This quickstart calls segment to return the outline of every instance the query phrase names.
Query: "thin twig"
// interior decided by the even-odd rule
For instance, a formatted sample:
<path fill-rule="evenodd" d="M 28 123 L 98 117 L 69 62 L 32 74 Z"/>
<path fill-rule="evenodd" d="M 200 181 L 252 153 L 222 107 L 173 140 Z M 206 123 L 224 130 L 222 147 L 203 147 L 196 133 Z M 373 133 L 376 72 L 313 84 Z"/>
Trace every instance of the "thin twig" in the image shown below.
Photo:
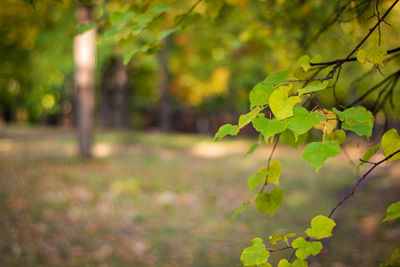
<path fill-rule="evenodd" d="M 179 26 L 192 12 L 202 0 L 198 0 L 198 1 L 194 3 L 188 11 L 176 24 L 176 26 Z"/>
<path fill-rule="evenodd" d="M 400 153 L 400 150 L 397 150 L 385 158 L 375 163 L 370 162 L 373 166 L 366 172 L 361 176 L 353 186 L 349 192 L 341 199 L 331 211 L 328 217 L 331 218 L 336 210 L 347 201 L 347 199 L 354 195 L 356 190 L 361 183 L 362 182 L 366 179 L 371 172 L 378 166 L 384 162 L 385 162 L 397 154 Z"/>
<path fill-rule="evenodd" d="M 338 59 L 330 61 L 324 62 L 314 63 L 310 62 L 310 66 L 327 66 L 334 65 L 339 63 L 340 64 L 344 64 L 342 63 L 348 62 L 357 61 L 357 58 L 355 57 L 349 57 L 351 58 L 346 58 Z M 387 55 L 392 54 L 400 51 L 400 47 L 396 47 L 398 48 L 391 49 L 386 51 Z"/>
<path fill-rule="evenodd" d="M 278 144 L 280 135 L 278 135 L 276 139 L 273 147 L 268 159 L 268 164 L 267 166 L 269 170 L 271 160 L 274 153 L 276 149 L 277 145 Z M 266 179 L 259 193 L 263 192 L 268 183 L 268 180 Z"/>
<path fill-rule="evenodd" d="M 268 249 L 269 252 L 278 252 L 284 250 L 294 248 L 291 246 L 287 246 L 282 248 L 276 249 Z"/>
<path fill-rule="evenodd" d="M 393 3 L 388 9 L 385 13 L 378 21 L 369 31 L 368 33 L 356 47 L 350 52 L 346 58 L 347 59 L 349 59 L 363 44 L 369 37 L 380 24 L 390 12 L 399 1 L 400 0 L 397 0 L 393 2 Z"/>
<path fill-rule="evenodd" d="M 396 77 L 400 75 L 400 70 L 397 70 L 397 71 L 391 74 L 377 84 L 371 88 L 357 99 L 347 106 L 347 107 L 351 107 L 363 100 L 366 97 L 371 93 L 377 89 L 382 86 L 387 82 L 394 77 Z"/>

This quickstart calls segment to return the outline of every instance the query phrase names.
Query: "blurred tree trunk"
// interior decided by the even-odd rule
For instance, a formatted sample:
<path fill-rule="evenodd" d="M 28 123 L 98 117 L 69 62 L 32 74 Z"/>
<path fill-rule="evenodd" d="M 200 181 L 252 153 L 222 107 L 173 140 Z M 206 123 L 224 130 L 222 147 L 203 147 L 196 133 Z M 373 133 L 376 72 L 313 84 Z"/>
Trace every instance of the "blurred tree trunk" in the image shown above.
<path fill-rule="evenodd" d="M 159 61 L 161 67 L 160 74 L 160 103 L 159 116 L 160 120 L 159 127 L 162 132 L 166 132 L 170 130 L 170 112 L 171 114 L 169 99 L 170 74 L 168 65 L 169 49 L 169 39 L 168 37 L 164 39 L 164 46 L 158 55 Z"/>
<path fill-rule="evenodd" d="M 127 126 L 128 101 L 127 74 L 127 67 L 123 64 L 121 60 L 113 56 L 105 68 L 103 75 L 101 94 L 101 123 L 103 127 L 117 127 L 119 128 Z"/>
<path fill-rule="evenodd" d="M 77 104 L 78 136 L 80 155 L 87 158 L 92 156 L 91 150 L 93 139 L 94 113 L 94 79 L 95 57 L 95 51 L 96 47 L 95 40 L 95 29 L 92 29 L 82 34 L 76 36 L 74 40 L 74 55 L 76 67 L 76 71 L 75 75 L 77 95 Z M 77 20 L 79 25 L 89 23 L 92 21 L 91 14 L 91 8 L 82 4 L 78 3 L 77 10 Z"/>

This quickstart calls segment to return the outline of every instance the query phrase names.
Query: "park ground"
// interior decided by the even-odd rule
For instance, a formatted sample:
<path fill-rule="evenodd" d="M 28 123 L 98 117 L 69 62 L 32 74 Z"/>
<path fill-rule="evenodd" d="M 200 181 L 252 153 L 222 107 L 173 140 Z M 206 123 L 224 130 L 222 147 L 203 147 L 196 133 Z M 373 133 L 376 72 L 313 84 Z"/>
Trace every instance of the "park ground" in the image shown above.
<path fill-rule="evenodd" d="M 233 222 L 228 222 L 229 217 L 241 203 L 253 198 L 254 194 L 246 186 L 247 178 L 265 164 L 271 147 L 266 145 L 247 157 L 243 156 L 253 141 L 249 138 L 236 138 L 214 143 L 210 136 L 179 134 L 140 133 L 123 131 L 98 132 L 95 141 L 95 159 L 81 161 L 76 155 L 75 133 L 71 129 L 32 128 L 25 126 L 0 127 L 0 266 L 237 266 L 240 262 L 240 254 L 253 237 L 260 236 L 266 242 L 270 234 L 294 232 L 301 235 L 308 226 L 311 218 L 319 214 L 327 215 L 337 202 L 349 189 L 356 179 L 354 164 L 368 144 L 349 144 L 345 146 L 346 153 L 327 161 L 318 174 L 301 157 L 301 148 L 278 147 L 274 157 L 284 165 L 280 185 L 285 193 L 285 200 L 273 218 L 258 212 L 252 204 Z M 400 230 L 398 221 L 382 223 L 387 205 L 400 199 L 400 163 L 391 163 L 378 167 L 351 200 L 338 210 L 334 217 L 337 224 L 333 237 L 323 241 L 325 248 L 319 256 L 308 258 L 312 266 L 376 266 L 387 258 L 399 244 Z M 271 262 L 275 264 L 278 257 L 289 257 L 289 250 L 271 256 Z M 364 166 L 360 170 L 361 174 L 369 166 Z M 266 245 L 272 249 L 281 246 Z"/>

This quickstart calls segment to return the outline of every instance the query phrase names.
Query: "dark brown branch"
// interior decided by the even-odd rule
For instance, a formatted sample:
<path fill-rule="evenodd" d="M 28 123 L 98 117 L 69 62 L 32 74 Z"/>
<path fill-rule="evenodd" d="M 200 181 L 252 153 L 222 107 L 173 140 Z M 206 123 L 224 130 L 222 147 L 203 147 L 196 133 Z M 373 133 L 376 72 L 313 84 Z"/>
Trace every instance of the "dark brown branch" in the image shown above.
<path fill-rule="evenodd" d="M 377 84 L 371 88 L 357 99 L 351 103 L 348 107 L 352 107 L 353 106 L 361 101 L 371 93 L 377 89 L 382 86 L 387 82 L 394 77 L 395 77 L 400 75 L 400 70 L 398 70 L 387 77 Z"/>
<path fill-rule="evenodd" d="M 397 154 L 400 153 L 400 150 L 398 150 L 396 151 L 385 158 L 375 163 L 370 162 L 373 165 L 368 171 L 364 173 L 364 175 L 359 178 L 355 184 L 354 184 L 349 193 L 348 193 L 343 197 L 341 201 L 338 202 L 334 208 L 333 208 L 328 217 L 331 218 L 336 210 L 347 201 L 347 199 L 354 195 L 356 190 L 358 187 L 368 176 L 375 168 L 384 162 L 385 162 Z"/>
<path fill-rule="evenodd" d="M 270 252 L 278 252 L 284 250 L 294 248 L 291 246 L 287 246 L 282 248 L 276 249 L 266 249 Z"/>
<path fill-rule="evenodd" d="M 339 59 L 325 62 L 315 63 L 310 62 L 310 66 L 328 66 L 338 64 L 342 64 L 346 62 L 358 61 L 356 57 L 351 57 L 349 58 Z M 390 54 L 392 54 L 400 51 L 400 47 L 399 47 L 392 49 L 385 52 L 389 55 Z"/>
<path fill-rule="evenodd" d="M 378 21 L 369 31 L 368 33 L 362 40 L 349 54 L 346 58 L 347 59 L 349 59 L 363 44 L 369 37 L 380 24 L 386 17 L 398 2 L 400 0 L 397 0 L 393 2 L 393 3 L 385 13 Z"/>

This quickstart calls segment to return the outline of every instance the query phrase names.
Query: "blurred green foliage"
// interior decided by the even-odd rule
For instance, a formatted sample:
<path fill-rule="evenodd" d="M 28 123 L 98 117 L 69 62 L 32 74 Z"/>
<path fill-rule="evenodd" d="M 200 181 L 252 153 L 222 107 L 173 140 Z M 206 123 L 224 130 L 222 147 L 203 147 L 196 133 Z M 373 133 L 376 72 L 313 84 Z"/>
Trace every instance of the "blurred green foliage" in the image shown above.
<path fill-rule="evenodd" d="M 170 88 L 171 101 L 175 109 L 193 109 L 198 115 L 225 111 L 242 112 L 248 108 L 248 94 L 251 88 L 268 74 L 284 69 L 291 69 L 301 55 L 308 54 L 312 57 L 318 54 L 325 60 L 343 58 L 362 37 L 375 20 L 369 18 L 373 13 L 372 2 L 359 0 L 347 1 L 294 0 L 208 1 L 190 1 L 179 2 L 162 0 L 143 2 L 112 1 L 96 0 L 93 4 L 93 15 L 98 33 L 97 76 L 97 86 L 100 90 L 104 66 L 111 57 L 118 57 L 129 63 L 130 113 L 146 109 L 156 109 L 160 96 L 158 88 L 159 63 L 155 55 L 163 46 L 162 38 L 168 38 L 170 43 L 168 65 L 171 77 Z M 3 0 L 0 5 L 0 113 L 5 119 L 37 122 L 52 116 L 70 115 L 73 104 L 73 71 L 72 40 L 77 30 L 83 31 L 87 25 L 75 25 L 75 2 L 70 0 L 59 1 L 49 0 L 36 1 L 32 4 L 22 0 Z M 369 63 L 363 65 L 356 62 L 343 67 L 336 94 L 340 103 L 347 104 L 367 90 L 369 86 L 397 68 L 399 62 L 397 57 L 385 63 L 385 67 L 379 70 Z M 382 24 L 382 47 L 388 50 L 394 47 L 399 40 L 398 28 Z M 321 103 L 329 107 L 335 103 L 331 89 L 317 94 Z M 371 75 L 356 85 L 351 81 L 361 73 L 369 71 Z M 364 105 L 372 105 L 378 95 L 378 91 L 366 98 Z M 377 40 L 378 34 L 371 36 L 365 47 L 370 48 Z M 400 107 L 388 107 L 386 112 L 394 114 Z M 398 16 L 399 10 L 393 10 L 387 21 Z M 389 1 L 381 1 L 380 7 L 384 9 L 389 5 Z M 394 103 L 400 98 L 399 92 L 394 93 Z"/>

